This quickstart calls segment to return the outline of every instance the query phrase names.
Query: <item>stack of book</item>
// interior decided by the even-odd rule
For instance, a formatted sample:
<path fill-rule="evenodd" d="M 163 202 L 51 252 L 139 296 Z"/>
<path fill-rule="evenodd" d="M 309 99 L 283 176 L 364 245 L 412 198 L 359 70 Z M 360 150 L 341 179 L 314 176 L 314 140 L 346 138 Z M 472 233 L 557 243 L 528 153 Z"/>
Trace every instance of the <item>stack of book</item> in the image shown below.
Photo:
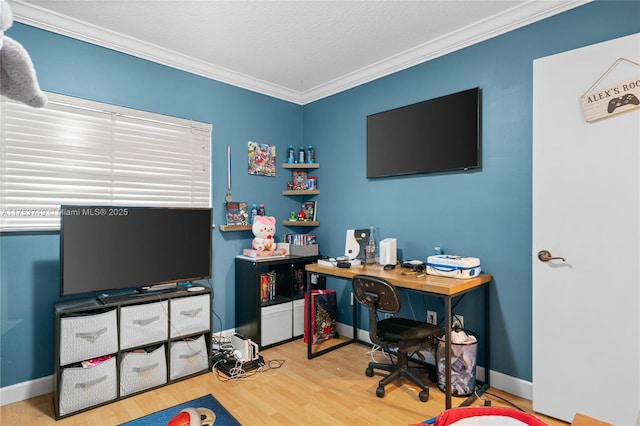
<path fill-rule="evenodd" d="M 309 234 L 285 234 L 283 237 L 283 242 L 293 245 L 312 245 L 316 244 L 316 236 Z"/>
<path fill-rule="evenodd" d="M 315 256 L 319 254 L 319 251 L 315 235 L 307 234 L 285 234 L 283 237 L 283 243 L 279 243 L 279 246 L 288 246 L 288 254 L 296 256 Z"/>

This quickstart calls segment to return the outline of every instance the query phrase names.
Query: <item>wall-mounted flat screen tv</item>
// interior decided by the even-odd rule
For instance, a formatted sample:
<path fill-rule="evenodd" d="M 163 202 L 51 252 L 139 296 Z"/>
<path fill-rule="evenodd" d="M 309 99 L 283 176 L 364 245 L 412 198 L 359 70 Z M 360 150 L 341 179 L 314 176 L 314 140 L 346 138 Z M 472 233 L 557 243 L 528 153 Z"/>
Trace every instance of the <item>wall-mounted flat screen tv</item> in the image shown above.
<path fill-rule="evenodd" d="M 367 116 L 367 178 L 375 178 L 404 175 L 472 169 L 479 168 L 481 164 L 481 91 L 479 87 L 459 92 Z"/>
<path fill-rule="evenodd" d="M 143 289 L 154 285 L 210 278 L 212 270 L 212 210 L 207 208 L 117 207 L 113 206 L 61 206 L 60 260 L 61 282 L 60 292 L 62 296 L 125 289 Z"/>

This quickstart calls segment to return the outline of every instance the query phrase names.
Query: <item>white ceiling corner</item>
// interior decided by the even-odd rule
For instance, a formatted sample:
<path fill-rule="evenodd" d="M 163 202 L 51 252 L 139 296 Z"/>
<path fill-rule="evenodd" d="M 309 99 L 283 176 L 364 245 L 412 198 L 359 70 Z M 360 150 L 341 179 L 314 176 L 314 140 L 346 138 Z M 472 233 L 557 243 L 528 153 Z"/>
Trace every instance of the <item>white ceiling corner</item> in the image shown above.
<path fill-rule="evenodd" d="M 460 49 L 587 3 L 592 0 L 523 0 L 335 1 L 225 1 L 199 0 L 12 0 L 10 4 L 16 21 L 274 97 L 303 105 Z"/>

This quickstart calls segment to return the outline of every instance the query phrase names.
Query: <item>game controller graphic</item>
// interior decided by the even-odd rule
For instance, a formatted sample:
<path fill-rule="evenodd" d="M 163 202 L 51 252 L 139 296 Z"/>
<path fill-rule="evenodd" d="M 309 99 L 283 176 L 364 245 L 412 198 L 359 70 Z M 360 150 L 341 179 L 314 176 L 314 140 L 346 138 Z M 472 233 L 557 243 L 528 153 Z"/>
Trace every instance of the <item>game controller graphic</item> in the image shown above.
<path fill-rule="evenodd" d="M 636 96 L 630 93 L 628 93 L 617 98 L 610 100 L 607 109 L 607 113 L 612 113 L 615 109 L 629 104 L 638 105 L 640 104 L 640 102 Z"/>

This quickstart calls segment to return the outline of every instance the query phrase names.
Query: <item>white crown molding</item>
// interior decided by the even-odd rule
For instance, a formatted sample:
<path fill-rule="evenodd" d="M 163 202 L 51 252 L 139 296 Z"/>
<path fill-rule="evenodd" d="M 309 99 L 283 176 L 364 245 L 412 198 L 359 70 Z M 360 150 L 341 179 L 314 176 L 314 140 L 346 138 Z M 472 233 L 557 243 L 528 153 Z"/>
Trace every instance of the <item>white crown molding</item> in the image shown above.
<path fill-rule="evenodd" d="M 461 29 L 424 44 L 420 45 L 362 69 L 309 90 L 302 93 L 303 103 L 309 103 L 374 80 L 428 61 L 489 39 L 574 8 L 588 3 L 593 0 L 538 1 L 532 0 L 526 3 L 467 27 Z"/>
<path fill-rule="evenodd" d="M 221 67 L 151 44 L 135 38 L 131 37 L 41 8 L 19 0 L 14 0 L 11 4 L 14 21 L 110 49 L 174 68 L 249 90 L 296 103 L 301 103 L 300 94 L 280 86 L 276 85 Z"/>
<path fill-rule="evenodd" d="M 458 50 L 565 11 L 588 3 L 593 0 L 571 0 L 543 1 L 533 0 L 485 20 L 396 55 L 324 84 L 303 92 L 293 90 L 226 69 L 158 46 L 71 18 L 61 15 L 19 0 L 14 0 L 11 5 L 15 21 L 121 52 L 252 91 L 302 105 L 327 97 L 379 78 Z"/>

